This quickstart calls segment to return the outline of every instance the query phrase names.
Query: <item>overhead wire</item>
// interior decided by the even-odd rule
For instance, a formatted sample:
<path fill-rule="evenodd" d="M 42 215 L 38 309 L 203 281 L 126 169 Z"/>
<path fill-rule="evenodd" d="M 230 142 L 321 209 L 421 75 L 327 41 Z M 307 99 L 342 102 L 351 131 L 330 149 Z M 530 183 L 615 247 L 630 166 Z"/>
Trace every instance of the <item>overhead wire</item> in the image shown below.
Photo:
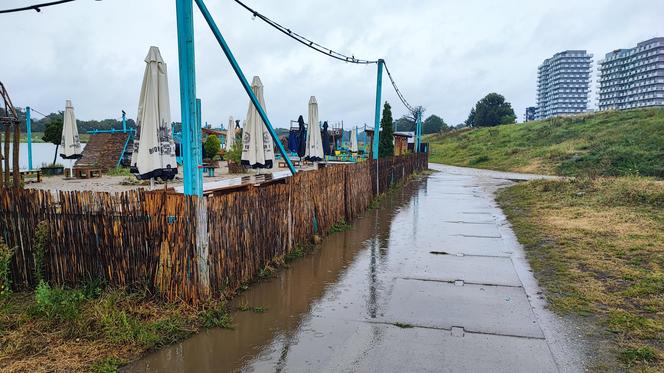
<path fill-rule="evenodd" d="M 252 13 L 253 17 L 258 18 L 279 31 L 302 44 L 322 54 L 345 62 L 359 64 L 378 64 L 378 60 L 357 59 L 354 55 L 349 56 L 339 52 L 335 51 L 297 33 L 271 19 L 245 4 L 240 0 L 233 0 L 238 4 L 251 13 Z M 408 102 L 398 87 L 385 62 L 384 61 L 384 66 L 390 81 L 401 102 L 412 114 L 416 111 Z"/>
<path fill-rule="evenodd" d="M 394 80 L 386 63 L 385 62 L 384 66 L 390 81 L 393 87 L 396 92 L 398 97 L 406 108 L 412 113 L 415 113 L 415 109 L 408 103 L 406 99 L 402 93 L 399 89 Z"/>
<path fill-rule="evenodd" d="M 45 118 L 48 116 L 35 109 L 31 107 L 30 110 L 39 114 Z"/>
<path fill-rule="evenodd" d="M 274 28 L 302 44 L 320 53 L 339 60 L 351 63 L 360 64 L 374 64 L 378 63 L 378 60 L 368 60 L 355 58 L 354 55 L 349 56 L 345 54 L 335 51 L 301 35 L 267 17 L 239 0 L 233 0 L 238 4 L 251 13 L 255 17 L 260 19 Z"/>
<path fill-rule="evenodd" d="M 59 1 L 54 1 L 42 3 L 21 7 L 9 9 L 0 10 L 0 14 L 11 13 L 34 10 L 34 11 L 41 12 L 41 8 L 53 6 L 71 2 L 75 1 L 77 0 L 57 0 Z"/>

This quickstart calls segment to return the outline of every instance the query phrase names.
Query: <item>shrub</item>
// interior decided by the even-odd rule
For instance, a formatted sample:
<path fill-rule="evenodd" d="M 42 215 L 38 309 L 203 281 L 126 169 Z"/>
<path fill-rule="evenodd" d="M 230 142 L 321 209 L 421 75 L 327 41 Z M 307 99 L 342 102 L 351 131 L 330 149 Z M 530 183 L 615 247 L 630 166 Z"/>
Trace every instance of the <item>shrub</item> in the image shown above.
<path fill-rule="evenodd" d="M 65 321 L 69 321 L 74 320 L 80 316 L 81 303 L 85 300 L 85 296 L 80 290 L 67 290 L 61 287 L 52 287 L 47 283 L 42 280 L 37 286 L 35 292 L 36 308 L 38 314 L 45 317 L 50 320 Z"/>
<path fill-rule="evenodd" d="M 219 139 L 218 139 L 216 135 L 209 135 L 206 140 L 204 144 L 204 154 L 205 158 L 212 159 L 216 156 L 217 156 L 221 148 Z"/>

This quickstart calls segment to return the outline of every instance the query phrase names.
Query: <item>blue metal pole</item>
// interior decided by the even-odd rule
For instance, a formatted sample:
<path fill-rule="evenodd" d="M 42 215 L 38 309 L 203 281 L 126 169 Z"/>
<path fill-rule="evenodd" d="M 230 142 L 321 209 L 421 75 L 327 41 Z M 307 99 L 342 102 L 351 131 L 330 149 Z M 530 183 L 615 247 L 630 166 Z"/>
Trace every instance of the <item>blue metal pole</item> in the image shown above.
<path fill-rule="evenodd" d="M 184 195 L 202 195 L 202 185 L 194 185 L 199 182 L 197 176 L 198 164 L 194 156 L 194 144 L 191 135 L 195 129 L 197 121 L 196 116 L 196 87 L 194 41 L 193 14 L 193 0 L 176 0 L 179 69 L 180 81 L 180 95 L 182 126 L 182 143 L 184 190 Z"/>
<path fill-rule="evenodd" d="M 31 117 L 31 109 L 28 105 L 28 107 L 26 107 L 26 130 L 27 134 L 28 152 L 28 169 L 31 170 L 33 169 L 32 156 L 32 140 Z"/>
<path fill-rule="evenodd" d="M 201 190 L 194 190 L 194 193 L 198 195 L 202 195 L 203 176 L 202 163 L 202 135 L 201 131 L 202 123 L 201 99 L 196 99 L 196 115 L 197 122 L 196 129 L 192 131 L 193 151 L 196 167 L 196 182 L 193 184 L 196 189 L 199 185 Z"/>
<path fill-rule="evenodd" d="M 284 148 L 266 113 L 258 101 L 252 90 L 250 85 L 230 49 L 206 6 L 202 0 L 195 0 L 197 5 L 209 26 L 236 74 L 255 107 L 268 130 L 281 155 L 286 163 L 290 171 L 293 175 L 298 172 L 293 165 Z"/>
<path fill-rule="evenodd" d="M 122 120 L 123 132 L 127 133 L 126 111 L 122 110 Z"/>
<path fill-rule="evenodd" d="M 421 120 L 421 113 L 419 110 L 418 112 L 416 124 L 415 145 L 415 151 L 416 153 L 420 152 L 421 134 L 422 123 Z"/>
<path fill-rule="evenodd" d="M 378 159 L 379 144 L 380 123 L 381 107 L 382 81 L 383 67 L 384 61 L 383 59 L 378 59 L 377 83 L 376 92 L 375 115 L 373 147 L 372 151 L 373 153 L 373 159 L 376 160 Z"/>

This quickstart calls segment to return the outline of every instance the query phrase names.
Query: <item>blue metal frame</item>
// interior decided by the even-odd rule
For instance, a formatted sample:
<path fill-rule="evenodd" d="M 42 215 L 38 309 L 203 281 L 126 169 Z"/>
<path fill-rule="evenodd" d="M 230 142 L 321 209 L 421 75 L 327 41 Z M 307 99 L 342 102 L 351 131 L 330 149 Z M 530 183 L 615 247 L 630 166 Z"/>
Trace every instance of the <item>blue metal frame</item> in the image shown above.
<path fill-rule="evenodd" d="M 377 65 L 378 66 L 377 77 L 376 98 L 375 111 L 374 133 L 372 153 L 373 151 L 373 159 L 376 160 L 378 159 L 380 126 L 381 104 L 382 84 L 382 80 L 384 60 L 379 58 Z"/>
<path fill-rule="evenodd" d="M 194 147 L 200 147 L 201 145 L 193 142 L 192 132 L 202 130 L 196 127 L 197 120 L 196 101 L 196 85 L 193 18 L 193 0 L 176 0 L 179 69 L 180 81 L 180 95 L 182 126 L 182 141 L 184 192 L 185 195 L 195 195 L 202 196 L 203 189 L 202 182 L 200 185 L 198 175 L 201 171 L 194 157 L 195 151 Z"/>
<path fill-rule="evenodd" d="M 250 85 L 216 24 L 209 11 L 202 0 L 194 0 L 197 5 L 231 65 L 234 71 L 241 82 L 245 90 L 266 126 L 273 140 L 277 146 L 279 151 L 287 165 L 291 173 L 294 175 L 298 172 L 293 165 L 275 131 L 266 113 L 258 101 L 252 90 Z M 184 1 L 178 0 L 178 3 Z"/>
<path fill-rule="evenodd" d="M 28 107 L 26 107 L 26 130 L 27 134 L 28 152 L 28 170 L 32 170 L 33 169 L 32 146 L 32 140 L 31 117 L 31 109 L 28 105 Z"/>
<path fill-rule="evenodd" d="M 123 131 L 127 132 L 127 127 L 126 114 L 124 110 L 122 112 L 122 119 Z"/>
<path fill-rule="evenodd" d="M 202 160 L 203 156 L 202 151 L 202 120 L 201 99 L 196 99 L 196 109 L 197 117 L 196 115 L 197 123 L 196 130 L 192 131 L 192 141 L 198 146 L 193 146 L 193 156 L 197 166 L 198 171 L 195 176 L 197 179 L 194 183 L 201 186 L 201 191 L 202 193 L 203 177 L 203 165 Z"/>
<path fill-rule="evenodd" d="M 416 124 L 415 145 L 415 151 L 416 153 L 420 152 L 421 135 L 422 125 L 421 115 L 422 115 L 421 111 L 418 111 L 418 114 Z"/>
<path fill-rule="evenodd" d="M 124 131 L 128 133 L 127 140 L 126 140 L 121 154 L 116 165 L 116 168 L 121 166 L 121 162 L 124 157 L 125 154 L 129 143 L 133 137 L 133 131 Z"/>

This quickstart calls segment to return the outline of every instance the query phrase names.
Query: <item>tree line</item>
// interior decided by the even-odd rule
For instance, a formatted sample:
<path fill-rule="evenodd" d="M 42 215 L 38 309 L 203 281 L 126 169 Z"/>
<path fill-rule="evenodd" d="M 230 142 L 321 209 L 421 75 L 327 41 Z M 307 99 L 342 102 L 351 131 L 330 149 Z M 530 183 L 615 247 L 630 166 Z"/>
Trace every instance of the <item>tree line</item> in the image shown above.
<path fill-rule="evenodd" d="M 117 129 L 118 130 L 122 129 L 122 121 L 118 119 L 90 120 L 86 121 L 77 119 L 77 126 L 80 133 L 85 133 L 94 129 L 103 130 Z M 31 127 L 33 132 L 46 132 L 48 125 L 53 122 L 59 123 L 63 121 L 64 112 L 60 111 L 46 115 L 45 117 L 33 111 L 31 117 Z M 22 132 L 26 132 L 26 116 L 24 108 L 16 107 L 17 114 L 19 118 Z M 127 119 L 127 127 L 132 128 L 136 127 L 135 121 L 132 119 Z"/>

